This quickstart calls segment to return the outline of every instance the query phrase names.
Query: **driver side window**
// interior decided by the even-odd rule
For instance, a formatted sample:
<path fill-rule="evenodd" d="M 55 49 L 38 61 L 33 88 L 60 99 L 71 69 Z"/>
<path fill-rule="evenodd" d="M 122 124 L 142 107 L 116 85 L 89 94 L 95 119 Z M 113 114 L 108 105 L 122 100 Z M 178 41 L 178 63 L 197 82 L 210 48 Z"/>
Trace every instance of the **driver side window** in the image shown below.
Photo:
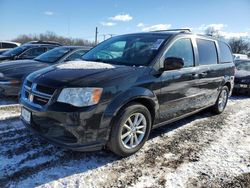
<path fill-rule="evenodd" d="M 33 48 L 26 51 L 20 56 L 20 58 L 24 58 L 25 60 L 25 58 L 29 59 L 30 58 L 34 58 L 40 55 L 46 51 L 46 48 L 42 47 L 38 48 Z"/>
<path fill-rule="evenodd" d="M 80 51 L 76 51 L 67 57 L 64 61 L 68 61 L 81 60 L 81 58 L 86 52 L 86 50 L 78 50 Z"/>
<path fill-rule="evenodd" d="M 193 67 L 194 65 L 194 56 L 193 49 L 192 45 L 191 40 L 192 39 L 184 38 L 176 41 L 169 49 L 166 53 L 165 56 L 165 58 L 172 57 L 182 58 L 184 61 L 184 67 Z"/>
<path fill-rule="evenodd" d="M 106 60 L 110 59 L 114 59 L 119 58 L 123 56 L 124 49 L 126 44 L 126 41 L 119 41 L 114 43 L 109 46 L 107 46 L 106 50 L 103 50 L 99 52 L 96 54 L 96 58 Z"/>

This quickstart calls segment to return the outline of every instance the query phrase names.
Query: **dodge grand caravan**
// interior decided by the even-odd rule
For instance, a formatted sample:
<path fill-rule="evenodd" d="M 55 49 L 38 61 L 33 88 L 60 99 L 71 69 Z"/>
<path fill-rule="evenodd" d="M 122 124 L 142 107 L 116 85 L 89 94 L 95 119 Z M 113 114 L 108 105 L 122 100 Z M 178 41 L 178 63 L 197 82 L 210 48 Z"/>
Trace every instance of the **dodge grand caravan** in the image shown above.
<path fill-rule="evenodd" d="M 209 37 L 194 34 L 185 30 L 168 30 L 143 33 L 130 34 L 114 37 L 101 43 L 84 55 L 81 61 L 73 61 L 45 68 L 29 75 L 24 82 L 22 88 L 20 102 L 22 106 L 21 117 L 24 124 L 39 135 L 55 144 L 74 150 L 83 151 L 97 150 L 106 147 L 118 155 L 125 156 L 131 155 L 140 149 L 148 138 L 152 129 L 186 117 L 208 107 L 215 113 L 222 113 L 225 108 L 233 87 L 235 69 L 232 54 L 229 46 L 225 43 Z"/>

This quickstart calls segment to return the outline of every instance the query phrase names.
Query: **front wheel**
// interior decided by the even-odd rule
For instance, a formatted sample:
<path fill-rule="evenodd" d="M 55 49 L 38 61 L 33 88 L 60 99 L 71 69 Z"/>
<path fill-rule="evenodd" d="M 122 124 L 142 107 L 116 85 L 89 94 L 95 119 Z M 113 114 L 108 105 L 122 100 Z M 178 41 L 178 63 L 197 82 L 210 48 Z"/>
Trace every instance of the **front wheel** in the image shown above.
<path fill-rule="evenodd" d="M 217 114 L 219 114 L 223 112 L 227 104 L 229 95 L 229 90 L 227 86 L 224 86 L 222 89 L 218 98 L 215 105 L 212 107 L 212 111 Z"/>
<path fill-rule="evenodd" d="M 127 156 L 131 155 L 138 151 L 144 144 L 148 138 L 151 128 L 151 115 L 148 109 L 144 106 L 138 103 L 132 103 L 123 109 L 114 120 L 114 124 L 111 131 L 111 134 L 108 146 L 112 152 L 113 151 L 116 154 L 124 157 Z"/>

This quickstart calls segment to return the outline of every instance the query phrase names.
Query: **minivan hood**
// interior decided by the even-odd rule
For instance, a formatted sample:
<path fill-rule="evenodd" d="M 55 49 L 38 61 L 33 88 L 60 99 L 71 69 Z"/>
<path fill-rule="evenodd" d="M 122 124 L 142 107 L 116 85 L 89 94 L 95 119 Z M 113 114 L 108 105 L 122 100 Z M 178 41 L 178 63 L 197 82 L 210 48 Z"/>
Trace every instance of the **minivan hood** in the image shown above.
<path fill-rule="evenodd" d="M 110 80 L 118 79 L 122 77 L 125 77 L 138 74 L 131 74 L 138 68 L 128 66 L 114 65 L 103 63 L 98 62 L 82 61 L 73 61 L 65 63 L 49 67 L 36 72 L 30 75 L 28 79 L 39 84 L 45 85 L 58 88 L 60 87 L 75 86 L 75 87 L 79 86 L 83 87 L 92 86 L 101 86 L 105 83 L 110 82 Z"/>

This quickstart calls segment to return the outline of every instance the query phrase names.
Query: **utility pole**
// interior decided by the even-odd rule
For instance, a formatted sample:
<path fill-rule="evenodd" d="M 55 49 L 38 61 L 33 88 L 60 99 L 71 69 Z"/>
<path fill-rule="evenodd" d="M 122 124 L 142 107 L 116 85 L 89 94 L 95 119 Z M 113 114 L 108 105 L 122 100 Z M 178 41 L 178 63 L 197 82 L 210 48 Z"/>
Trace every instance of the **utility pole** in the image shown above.
<path fill-rule="evenodd" d="M 95 45 L 97 45 L 98 39 L 97 40 L 98 36 L 98 27 L 96 27 L 95 34 Z"/>
<path fill-rule="evenodd" d="M 103 41 L 107 40 L 106 39 L 106 34 L 103 34 Z"/>
<path fill-rule="evenodd" d="M 103 36 L 103 41 L 107 40 L 106 39 L 106 36 L 111 38 L 116 34 L 104 34 L 100 35 Z"/>

